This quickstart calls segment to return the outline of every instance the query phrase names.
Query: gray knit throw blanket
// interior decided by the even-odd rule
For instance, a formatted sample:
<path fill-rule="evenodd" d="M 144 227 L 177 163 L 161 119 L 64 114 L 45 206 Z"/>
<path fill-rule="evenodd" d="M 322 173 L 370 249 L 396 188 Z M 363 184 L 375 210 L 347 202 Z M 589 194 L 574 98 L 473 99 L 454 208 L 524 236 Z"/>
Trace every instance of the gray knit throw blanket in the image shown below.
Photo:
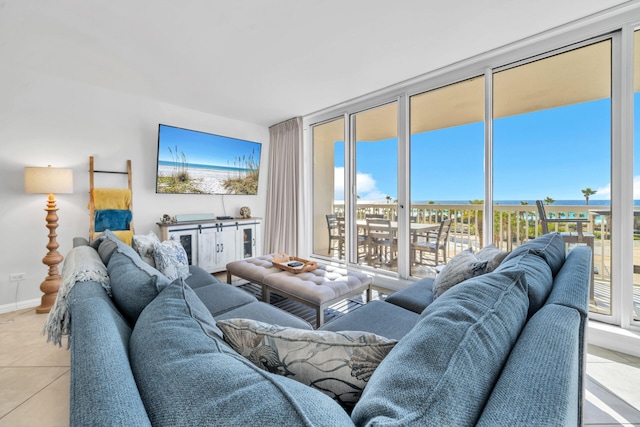
<path fill-rule="evenodd" d="M 58 292 L 57 298 L 49 314 L 42 333 L 47 336 L 47 342 L 51 342 L 55 345 L 62 347 L 62 335 L 69 335 L 71 319 L 68 312 L 67 299 L 68 294 L 74 285 L 78 282 L 94 281 L 100 283 L 111 297 L 111 291 L 108 273 L 106 268 L 95 249 L 90 246 L 80 246 L 72 249 L 68 254 L 64 262 L 62 273 L 62 282 Z M 71 344 L 67 341 L 67 348 Z"/>

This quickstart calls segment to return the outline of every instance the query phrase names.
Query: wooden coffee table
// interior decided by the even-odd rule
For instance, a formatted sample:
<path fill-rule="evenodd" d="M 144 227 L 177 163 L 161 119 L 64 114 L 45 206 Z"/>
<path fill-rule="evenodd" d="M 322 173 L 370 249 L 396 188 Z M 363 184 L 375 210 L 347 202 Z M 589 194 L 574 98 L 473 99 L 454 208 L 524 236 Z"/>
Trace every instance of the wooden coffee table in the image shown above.
<path fill-rule="evenodd" d="M 269 303 L 272 292 L 299 302 L 316 309 L 316 327 L 320 327 L 324 322 L 324 309 L 337 302 L 366 291 L 365 302 L 370 300 L 372 278 L 365 274 L 318 263 L 318 268 L 310 272 L 296 274 L 274 267 L 271 262 L 273 254 L 227 263 L 227 282 L 231 284 L 231 277 L 235 276 L 244 279 L 261 286 L 263 301 Z"/>

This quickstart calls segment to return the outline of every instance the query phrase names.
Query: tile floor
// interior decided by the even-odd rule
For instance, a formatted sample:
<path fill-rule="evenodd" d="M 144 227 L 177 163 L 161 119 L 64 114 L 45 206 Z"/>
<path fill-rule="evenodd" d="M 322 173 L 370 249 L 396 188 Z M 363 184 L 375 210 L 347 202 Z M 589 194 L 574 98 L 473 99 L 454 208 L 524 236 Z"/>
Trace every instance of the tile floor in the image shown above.
<path fill-rule="evenodd" d="M 69 391 L 70 381 L 69 354 L 65 347 L 61 349 L 47 342 L 40 332 L 47 316 L 35 314 L 34 308 L 0 315 L 0 427 L 30 427 L 67 426 L 69 422 Z M 585 426 L 640 426 L 640 358 L 635 357 L 589 345 L 587 364 L 587 386 L 585 410 Z"/>

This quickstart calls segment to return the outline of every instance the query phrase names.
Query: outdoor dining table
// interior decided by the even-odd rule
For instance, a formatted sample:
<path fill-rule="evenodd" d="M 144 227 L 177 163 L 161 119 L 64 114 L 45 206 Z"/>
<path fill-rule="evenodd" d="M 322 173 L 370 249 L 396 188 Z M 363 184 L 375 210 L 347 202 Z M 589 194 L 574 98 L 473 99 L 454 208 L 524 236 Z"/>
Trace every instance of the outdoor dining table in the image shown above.
<path fill-rule="evenodd" d="M 410 225 L 411 234 L 415 236 L 420 232 L 436 230 L 440 227 L 440 223 L 415 223 L 411 222 Z M 355 222 L 359 231 L 362 230 L 366 232 L 366 228 L 367 224 L 366 219 L 360 219 Z M 391 230 L 395 230 L 397 235 L 398 221 L 390 221 Z"/>
<path fill-rule="evenodd" d="M 411 242 L 415 243 L 418 239 L 421 233 L 429 231 L 436 231 L 440 228 L 440 223 L 426 223 L 410 222 Z M 367 221 L 366 219 L 355 220 L 358 232 L 358 236 L 364 238 L 365 248 L 369 243 L 367 238 L 368 234 Z M 390 227 L 395 239 L 397 239 L 398 221 L 390 221 Z M 377 244 L 373 243 L 373 247 L 377 246 Z"/>

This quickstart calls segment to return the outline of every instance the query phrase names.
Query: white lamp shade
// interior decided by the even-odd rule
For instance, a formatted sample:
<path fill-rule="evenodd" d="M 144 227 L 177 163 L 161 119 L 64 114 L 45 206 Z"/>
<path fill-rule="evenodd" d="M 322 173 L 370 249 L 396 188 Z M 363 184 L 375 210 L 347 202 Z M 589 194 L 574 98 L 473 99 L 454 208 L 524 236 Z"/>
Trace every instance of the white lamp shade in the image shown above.
<path fill-rule="evenodd" d="M 54 194 L 73 193 L 73 173 L 72 169 L 54 168 L 49 166 L 47 167 L 25 167 L 24 171 L 25 175 L 25 189 L 26 193 Z"/>

